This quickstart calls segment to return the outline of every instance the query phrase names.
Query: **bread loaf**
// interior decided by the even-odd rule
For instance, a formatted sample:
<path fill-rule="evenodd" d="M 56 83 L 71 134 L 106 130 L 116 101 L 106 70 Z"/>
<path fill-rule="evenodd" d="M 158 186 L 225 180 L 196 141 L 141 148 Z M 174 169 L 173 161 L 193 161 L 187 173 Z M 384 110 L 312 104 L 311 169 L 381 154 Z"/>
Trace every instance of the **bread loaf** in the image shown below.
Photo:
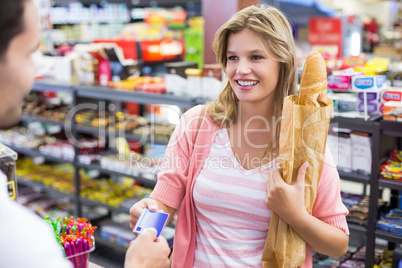
<path fill-rule="evenodd" d="M 299 91 L 299 105 L 310 106 L 315 106 L 319 107 L 323 105 L 327 105 L 327 79 L 326 64 L 323 58 L 319 52 L 315 51 L 311 51 L 308 55 L 304 65 L 302 74 L 301 79 Z M 319 104 L 322 103 L 322 105 Z"/>

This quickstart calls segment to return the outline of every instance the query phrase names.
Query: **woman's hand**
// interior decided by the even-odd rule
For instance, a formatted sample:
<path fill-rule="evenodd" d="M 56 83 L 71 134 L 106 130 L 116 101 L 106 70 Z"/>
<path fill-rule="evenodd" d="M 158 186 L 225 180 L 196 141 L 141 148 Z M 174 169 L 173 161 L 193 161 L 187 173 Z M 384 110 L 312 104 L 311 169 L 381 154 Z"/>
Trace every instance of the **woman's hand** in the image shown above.
<path fill-rule="evenodd" d="M 129 222 L 130 220 L 130 226 L 131 230 L 133 229 L 139 218 L 141 214 L 144 209 L 148 209 L 152 211 L 158 211 L 158 202 L 150 198 L 145 198 L 141 200 L 133 205 L 130 209 L 130 217 Z"/>
<path fill-rule="evenodd" d="M 285 183 L 278 169 L 272 170 L 269 175 L 269 178 L 267 182 L 267 194 L 266 203 L 270 209 L 274 211 L 278 216 L 284 220 L 289 224 L 292 224 L 292 221 L 296 220 L 303 214 L 307 213 L 304 203 L 304 182 L 305 178 L 306 170 L 308 166 L 308 162 L 304 162 L 299 169 L 296 183 L 293 185 L 289 185 Z"/>

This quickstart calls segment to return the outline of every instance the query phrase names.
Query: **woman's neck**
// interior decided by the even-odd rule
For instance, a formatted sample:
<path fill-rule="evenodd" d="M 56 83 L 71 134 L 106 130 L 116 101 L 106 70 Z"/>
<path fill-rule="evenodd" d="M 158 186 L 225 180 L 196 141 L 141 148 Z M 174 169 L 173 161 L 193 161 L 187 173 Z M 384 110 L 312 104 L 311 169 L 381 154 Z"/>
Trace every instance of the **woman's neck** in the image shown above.
<path fill-rule="evenodd" d="M 263 129 L 272 128 L 275 123 L 275 118 L 273 118 L 274 114 L 274 110 L 273 105 L 269 105 L 268 108 L 266 103 L 257 104 L 255 103 L 240 103 L 239 101 L 238 108 L 238 116 L 236 124 L 246 128 Z"/>

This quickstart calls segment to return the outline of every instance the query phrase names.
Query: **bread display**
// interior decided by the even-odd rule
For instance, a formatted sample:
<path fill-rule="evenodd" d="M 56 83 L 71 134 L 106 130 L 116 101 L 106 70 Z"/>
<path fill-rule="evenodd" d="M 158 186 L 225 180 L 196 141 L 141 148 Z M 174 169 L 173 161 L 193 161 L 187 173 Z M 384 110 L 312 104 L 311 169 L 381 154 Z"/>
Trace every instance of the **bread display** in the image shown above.
<path fill-rule="evenodd" d="M 327 77 L 326 64 L 323 58 L 320 53 L 316 51 L 313 51 L 308 54 L 303 69 L 300 85 L 299 92 L 299 105 L 321 107 L 320 103 L 324 105 L 328 105 L 327 94 Z"/>

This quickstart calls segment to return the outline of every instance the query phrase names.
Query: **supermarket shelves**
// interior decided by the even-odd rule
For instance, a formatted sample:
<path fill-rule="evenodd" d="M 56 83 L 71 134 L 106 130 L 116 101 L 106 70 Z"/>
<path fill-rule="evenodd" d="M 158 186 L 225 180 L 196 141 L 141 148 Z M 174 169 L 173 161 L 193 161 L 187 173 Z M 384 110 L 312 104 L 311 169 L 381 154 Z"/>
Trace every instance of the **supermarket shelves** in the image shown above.
<path fill-rule="evenodd" d="M 23 115 L 23 116 L 20 117 L 20 121 L 25 122 L 38 122 L 46 124 L 50 124 L 57 125 L 63 128 L 64 128 L 64 123 L 53 121 L 43 119 L 35 118 L 37 117 Z"/>
<path fill-rule="evenodd" d="M 353 172 L 347 172 L 340 170 L 338 170 L 338 171 L 340 178 L 346 180 L 361 183 L 367 184 L 370 183 L 370 175 L 366 175 Z"/>
<path fill-rule="evenodd" d="M 380 126 L 383 134 L 385 135 L 397 137 L 402 137 L 402 122 L 391 121 L 385 120 L 381 120 L 380 122 Z"/>
<path fill-rule="evenodd" d="M 95 243 L 98 244 L 104 245 L 112 248 L 119 251 L 124 251 L 124 253 L 127 249 L 126 247 L 119 245 L 116 244 L 108 240 L 102 238 L 97 230 L 96 230 L 94 235 L 95 239 Z"/>
<path fill-rule="evenodd" d="M 366 235 L 367 231 L 367 228 L 366 227 L 354 224 L 348 223 L 349 230 L 354 233 L 360 234 L 362 235 Z"/>
<path fill-rule="evenodd" d="M 112 131 L 108 131 L 104 129 L 95 128 L 83 126 L 75 126 L 76 130 L 80 133 L 88 134 L 93 135 L 105 135 L 109 137 L 117 137 L 122 136 L 127 139 L 130 140 L 141 141 L 141 145 L 147 142 L 151 142 L 153 144 L 167 145 L 168 143 L 168 139 L 165 140 L 155 139 L 151 137 L 146 137 L 138 135 L 136 135 L 128 133 L 121 133 Z"/>
<path fill-rule="evenodd" d="M 364 119 L 358 118 L 351 118 L 338 116 L 331 119 L 330 124 L 333 127 L 343 128 L 350 129 L 356 131 L 364 132 L 368 133 L 372 133 L 376 131 L 374 127 L 373 129 L 373 124 L 377 124 L 376 122 L 370 121 L 365 121 Z"/>
<path fill-rule="evenodd" d="M 17 152 L 17 153 L 32 157 L 44 157 L 46 160 L 54 162 L 64 163 L 68 163 L 73 164 L 73 161 L 59 157 L 52 156 L 47 154 L 45 154 L 37 150 L 28 148 L 19 147 L 5 143 L 3 143 L 11 149 Z"/>
<path fill-rule="evenodd" d="M 139 172 L 136 174 L 127 174 L 123 172 L 119 172 L 119 171 L 102 168 L 99 164 L 90 164 L 90 165 L 78 163 L 77 166 L 80 168 L 90 169 L 94 169 L 100 171 L 101 173 L 105 173 L 111 175 L 123 176 L 132 178 L 141 183 L 143 187 L 150 188 L 154 188 L 156 184 L 156 180 L 150 179 L 145 176 L 147 176 L 146 174 L 142 174 Z"/>
<path fill-rule="evenodd" d="M 67 92 L 72 93 L 73 91 L 73 87 L 74 85 L 70 83 L 63 83 L 50 80 L 36 80 L 32 88 L 32 90 L 37 91 L 48 91 L 63 92 Z"/>
<path fill-rule="evenodd" d="M 173 95 L 165 94 L 153 94 L 123 90 L 120 90 L 106 87 L 96 86 L 77 86 L 77 97 L 83 97 L 97 99 L 109 100 L 120 101 L 126 101 L 139 103 L 146 104 L 163 104 L 176 105 L 185 108 L 189 108 L 203 102 L 194 98 L 186 97 L 181 97 Z"/>
<path fill-rule="evenodd" d="M 402 244 L 402 236 L 398 236 L 389 232 L 382 231 L 378 230 L 376 230 L 375 233 L 376 237 L 379 238 L 387 240 L 387 241 L 399 244 Z"/>
<path fill-rule="evenodd" d="M 90 254 L 90 262 L 94 263 L 102 267 L 113 268 L 120 268 L 124 267 L 124 263 L 125 255 L 127 248 L 116 244 L 102 238 L 101 238 L 99 229 L 97 229 L 94 234 L 95 240 L 95 251 Z"/>
<path fill-rule="evenodd" d="M 105 207 L 109 210 L 113 212 L 121 213 L 125 213 L 127 214 L 129 213 L 129 209 L 120 208 L 108 205 L 108 204 L 103 203 L 91 200 L 84 198 L 81 197 L 80 200 L 82 204 L 90 206 L 100 206 Z"/>
<path fill-rule="evenodd" d="M 379 186 L 385 187 L 396 190 L 402 191 L 402 181 L 397 181 L 386 179 L 379 179 Z"/>
<path fill-rule="evenodd" d="M 41 183 L 37 182 L 30 181 L 23 179 L 25 178 L 18 177 L 17 179 L 17 183 L 31 188 L 36 189 L 52 194 L 56 196 L 63 197 L 67 197 L 71 199 L 75 199 L 74 198 L 73 194 L 65 193 L 52 188 L 48 187 Z"/>

